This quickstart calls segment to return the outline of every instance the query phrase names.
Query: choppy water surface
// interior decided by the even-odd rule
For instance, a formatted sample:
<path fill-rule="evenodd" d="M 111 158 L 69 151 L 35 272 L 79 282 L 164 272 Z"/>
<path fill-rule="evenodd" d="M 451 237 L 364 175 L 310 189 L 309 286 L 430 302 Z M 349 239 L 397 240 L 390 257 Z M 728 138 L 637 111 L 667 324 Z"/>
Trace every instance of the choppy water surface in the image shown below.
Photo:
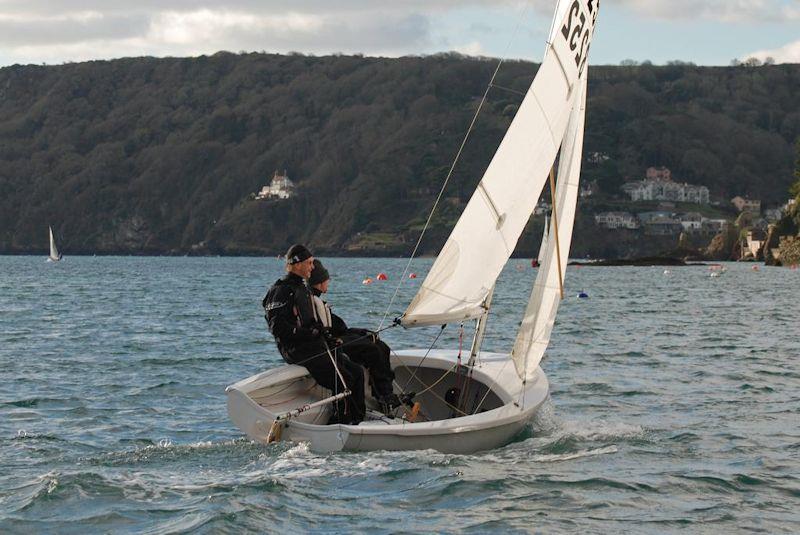
<path fill-rule="evenodd" d="M 224 386 L 280 362 L 258 306 L 265 287 L 280 275 L 282 266 L 276 259 L 70 257 L 56 265 L 37 257 L 0 257 L 0 532 L 228 532 L 286 530 L 395 532 L 412 531 L 672 532 L 687 529 L 702 532 L 800 532 L 800 271 L 730 264 L 724 277 L 710 278 L 706 267 L 664 268 L 571 268 L 550 351 L 542 364 L 552 385 L 552 400 L 528 432 L 506 448 L 472 455 L 444 455 L 433 451 L 315 454 L 302 445 L 259 446 L 243 438 L 226 416 Z M 350 324 L 376 327 L 405 264 L 402 260 L 333 259 L 327 262 L 334 278 L 330 298 Z M 525 261 L 511 261 L 498 286 L 485 349 L 509 350 L 534 274 Z M 384 336 L 395 348 L 428 346 L 435 330 L 391 330 Z M 405 283 L 390 316 L 398 314 L 421 282 L 422 277 Z M 391 280 L 363 287 L 361 279 L 385 271 Z M 455 346 L 458 329 L 450 328 L 440 346 Z M 423 259 L 412 268 L 423 275 L 431 262 Z M 583 289 L 590 299 L 574 297 Z"/>

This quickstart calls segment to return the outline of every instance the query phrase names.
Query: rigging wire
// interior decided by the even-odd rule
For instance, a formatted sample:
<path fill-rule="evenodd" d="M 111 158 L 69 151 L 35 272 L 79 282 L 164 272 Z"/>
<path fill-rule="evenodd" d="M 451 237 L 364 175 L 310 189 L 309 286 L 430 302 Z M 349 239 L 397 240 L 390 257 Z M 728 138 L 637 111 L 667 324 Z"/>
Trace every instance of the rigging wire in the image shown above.
<path fill-rule="evenodd" d="M 471 121 L 455 157 L 450 167 L 443 184 L 437 196 L 407 263 L 379 324 L 378 331 L 382 328 L 401 287 L 404 282 L 424 236 L 435 212 L 442 198 L 448 183 L 460 158 L 464 148 L 473 130 L 490 90 L 494 85 L 494 81 L 507 55 L 511 45 L 516 37 L 529 8 L 530 0 L 527 0 L 519 17 L 516 26 L 494 71 Z"/>
<path fill-rule="evenodd" d="M 405 394 L 406 390 L 412 379 L 414 379 L 419 369 L 426 359 L 433 348 L 447 325 L 442 325 L 440 330 L 435 337 L 433 341 L 423 357 L 419 363 L 414 369 L 412 374 L 401 389 L 401 393 Z M 411 371 L 411 370 L 401 359 L 401 362 L 405 368 Z"/>

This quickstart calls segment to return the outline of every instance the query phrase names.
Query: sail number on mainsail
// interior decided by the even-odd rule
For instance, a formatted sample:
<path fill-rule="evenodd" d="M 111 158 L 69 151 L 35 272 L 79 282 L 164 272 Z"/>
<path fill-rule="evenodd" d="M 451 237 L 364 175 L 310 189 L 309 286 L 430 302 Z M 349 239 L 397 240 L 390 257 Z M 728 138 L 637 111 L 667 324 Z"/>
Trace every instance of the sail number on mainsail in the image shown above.
<path fill-rule="evenodd" d="M 575 52 L 580 42 L 580 48 L 575 55 L 575 63 L 580 77 L 587 62 L 591 33 L 596 21 L 599 5 L 599 0 L 586 0 L 585 7 L 592 21 L 591 25 L 586 25 L 586 22 L 589 18 L 581 7 L 581 3 L 577 0 L 575 0 L 569 8 L 569 15 L 565 24 L 561 29 L 561 33 L 566 41 L 571 51 Z"/>

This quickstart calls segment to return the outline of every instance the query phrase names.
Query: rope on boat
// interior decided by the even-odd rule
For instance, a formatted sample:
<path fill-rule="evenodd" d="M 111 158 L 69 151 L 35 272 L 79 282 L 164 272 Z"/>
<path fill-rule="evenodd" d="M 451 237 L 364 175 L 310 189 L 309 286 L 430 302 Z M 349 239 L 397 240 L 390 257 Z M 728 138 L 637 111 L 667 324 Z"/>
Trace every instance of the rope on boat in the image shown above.
<path fill-rule="evenodd" d="M 440 401 L 445 405 L 462 416 L 469 416 L 469 414 L 461 410 L 457 407 L 448 402 L 431 389 L 454 369 L 451 367 L 434 383 L 428 387 L 418 376 L 416 379 L 419 383 L 427 387 L 421 393 L 428 392 Z"/>
<path fill-rule="evenodd" d="M 343 376 L 340 371 L 336 360 L 328 346 L 327 342 L 323 342 L 325 345 L 327 353 L 333 365 L 334 369 L 346 391 L 349 391 L 349 388 Z"/>
<path fill-rule="evenodd" d="M 373 332 L 376 336 L 377 335 L 384 331 L 397 327 L 397 324 L 392 324 L 376 331 L 372 331 L 370 334 L 366 334 L 353 339 L 348 341 L 344 341 L 341 345 L 337 346 L 337 348 L 342 348 L 346 346 L 360 341 L 364 339 L 372 337 Z M 299 361 L 290 363 L 302 366 L 307 362 L 319 357 L 326 355 L 329 351 L 326 345 L 326 351 L 311 356 Z"/>
<path fill-rule="evenodd" d="M 422 391 L 416 393 L 416 397 L 417 396 L 421 395 L 429 391 L 443 380 L 450 373 L 458 366 L 455 364 L 445 371 L 443 375 L 433 383 L 430 385 L 426 385 L 420 378 L 416 378 L 417 381 L 425 387 Z"/>

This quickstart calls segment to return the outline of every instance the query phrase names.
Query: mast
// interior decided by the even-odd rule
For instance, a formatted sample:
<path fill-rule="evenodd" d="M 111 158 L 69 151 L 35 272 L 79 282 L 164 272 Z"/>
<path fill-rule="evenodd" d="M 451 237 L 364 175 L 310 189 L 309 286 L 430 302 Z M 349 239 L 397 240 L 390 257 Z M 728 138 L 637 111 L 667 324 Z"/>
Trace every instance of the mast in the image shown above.
<path fill-rule="evenodd" d="M 495 287 L 493 286 L 484 302 L 485 312 L 477 321 L 475 333 L 470 351 L 470 355 L 467 366 L 473 366 L 481 347 L 489 314 L 494 291 Z"/>

